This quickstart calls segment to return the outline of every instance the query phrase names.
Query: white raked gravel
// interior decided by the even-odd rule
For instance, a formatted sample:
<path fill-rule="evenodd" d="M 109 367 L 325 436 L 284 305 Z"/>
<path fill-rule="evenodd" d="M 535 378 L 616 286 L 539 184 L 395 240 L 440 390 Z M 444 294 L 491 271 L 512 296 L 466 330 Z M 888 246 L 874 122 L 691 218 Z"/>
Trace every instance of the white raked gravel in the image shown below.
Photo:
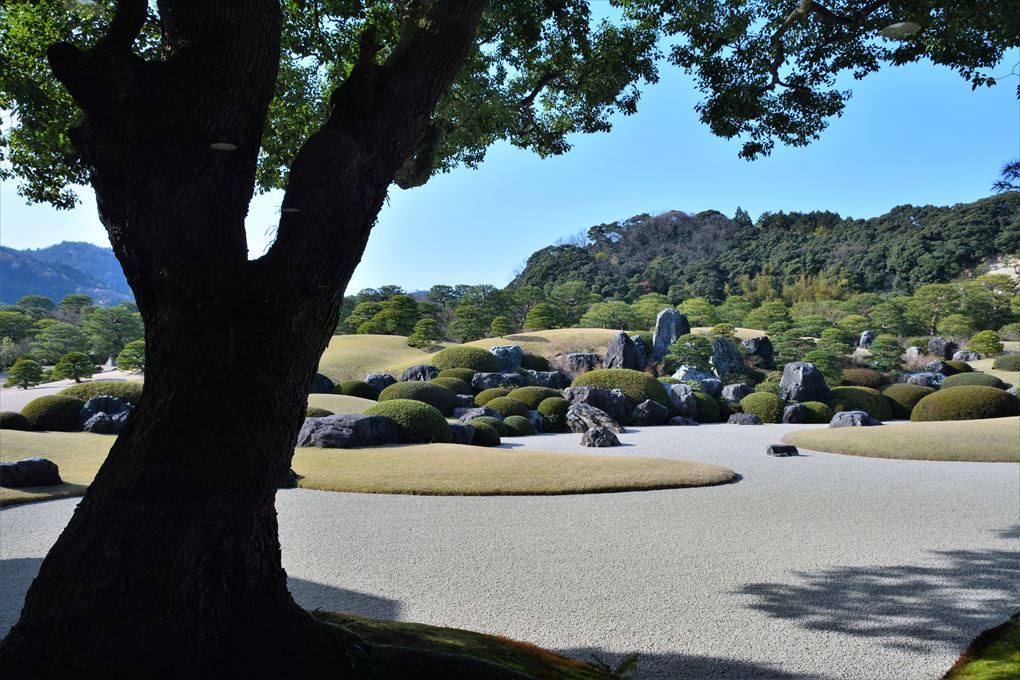
<path fill-rule="evenodd" d="M 486 631 L 525 640 L 584 658 L 594 652 L 611 663 L 634 651 L 642 653 L 638 678 L 662 678 L 934 680 L 942 675 L 976 633 L 998 623 L 1020 607 L 1020 464 L 916 462 L 809 453 L 798 458 L 776 459 L 764 456 L 765 447 L 798 426 L 714 426 L 633 429 L 620 437 L 626 446 L 599 453 L 671 457 L 723 464 L 743 475 L 738 483 L 709 488 L 557 497 L 423 497 L 346 494 L 300 490 L 281 491 L 278 498 L 284 560 L 295 596 L 304 606 Z M 0 513 L 0 634 L 12 626 L 31 577 L 77 503 L 74 499 L 14 507 Z M 541 450 L 582 452 L 577 434 L 508 439 L 506 443 Z"/>

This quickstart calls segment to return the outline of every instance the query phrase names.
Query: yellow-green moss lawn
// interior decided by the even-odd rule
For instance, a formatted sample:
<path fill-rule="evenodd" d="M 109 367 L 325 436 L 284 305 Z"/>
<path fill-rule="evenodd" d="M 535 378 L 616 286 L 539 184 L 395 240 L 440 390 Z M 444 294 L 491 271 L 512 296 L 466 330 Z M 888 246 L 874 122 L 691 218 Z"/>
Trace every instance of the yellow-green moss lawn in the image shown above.
<path fill-rule="evenodd" d="M 944 676 L 943 680 L 1014 680 L 1020 677 L 1020 613 L 1018 613 L 1002 625 L 986 631 L 980 635 L 964 653 L 950 671 Z"/>

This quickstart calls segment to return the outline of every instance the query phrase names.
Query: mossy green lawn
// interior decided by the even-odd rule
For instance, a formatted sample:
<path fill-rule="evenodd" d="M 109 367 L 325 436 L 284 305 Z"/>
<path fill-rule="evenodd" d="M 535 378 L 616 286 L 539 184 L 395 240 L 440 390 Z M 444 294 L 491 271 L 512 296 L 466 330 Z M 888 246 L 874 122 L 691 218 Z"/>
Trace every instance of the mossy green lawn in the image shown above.
<path fill-rule="evenodd" d="M 1020 386 L 1020 372 L 995 369 L 993 368 L 994 358 L 989 358 L 968 362 L 975 371 L 980 371 L 997 377 L 1004 382 L 1010 385 L 1016 386 Z"/>
<path fill-rule="evenodd" d="M 543 495 L 660 489 L 710 485 L 731 482 L 735 475 L 730 469 L 708 464 L 652 458 L 530 452 L 450 444 L 425 444 L 353 449 L 297 449 L 292 464 L 302 488 L 336 491 L 433 495 Z M 58 465 L 65 485 L 27 489 L 0 489 L 0 506 L 83 494 L 116 439 L 112 436 L 72 433 L 2 431 L 0 443 L 0 460 L 9 461 L 43 455 Z"/>
<path fill-rule="evenodd" d="M 407 337 L 392 335 L 335 335 L 331 340 L 327 348 L 320 359 L 319 372 L 335 380 L 361 380 L 369 373 L 389 373 L 399 379 L 403 370 L 411 366 L 421 364 L 430 364 L 433 354 L 449 344 L 442 344 L 436 347 L 434 351 L 427 351 L 407 346 Z"/>
<path fill-rule="evenodd" d="M 1020 677 L 1020 612 L 1005 623 L 981 634 L 961 656 L 951 670 L 944 676 L 943 680 L 1011 680 Z"/>
<path fill-rule="evenodd" d="M 805 449 L 858 456 L 916 460 L 994 462 L 1020 462 L 1020 417 L 982 420 L 922 422 L 895 424 L 877 427 L 820 429 L 801 430 L 792 432 L 783 437 L 782 441 Z"/>
<path fill-rule="evenodd" d="M 377 404 L 377 401 L 344 395 L 330 394 L 311 394 L 308 398 L 308 406 L 312 407 L 326 409 L 336 414 L 361 414 L 368 408 Z"/>

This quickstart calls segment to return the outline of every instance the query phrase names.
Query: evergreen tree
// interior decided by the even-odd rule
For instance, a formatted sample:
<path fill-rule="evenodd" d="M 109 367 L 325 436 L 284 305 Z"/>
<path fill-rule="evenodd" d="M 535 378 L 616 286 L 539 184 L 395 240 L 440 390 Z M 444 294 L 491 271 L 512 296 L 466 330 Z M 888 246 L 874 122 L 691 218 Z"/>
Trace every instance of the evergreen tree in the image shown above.
<path fill-rule="evenodd" d="M 870 351 L 869 363 L 873 368 L 884 371 L 892 371 L 902 369 L 902 359 L 904 352 L 903 348 L 894 336 L 888 335 L 880 335 L 873 341 Z"/>
<path fill-rule="evenodd" d="M 18 387 L 25 389 L 40 384 L 43 377 L 43 372 L 39 363 L 31 359 L 23 358 L 19 358 L 7 373 L 6 386 L 11 387 Z"/>
<path fill-rule="evenodd" d="M 490 325 L 489 333 L 490 337 L 504 337 L 513 334 L 513 328 L 508 319 L 504 316 L 495 316 Z"/>
<path fill-rule="evenodd" d="M 123 370 L 137 370 L 144 373 L 145 365 L 145 344 L 144 340 L 138 339 L 127 343 L 124 348 L 117 356 L 115 360 L 117 367 Z"/>
<path fill-rule="evenodd" d="M 90 377 L 96 372 L 96 366 L 87 354 L 80 352 L 71 352 L 62 356 L 56 363 L 52 371 L 52 378 L 56 380 L 63 379 L 70 379 L 77 383 L 81 383 L 81 378 Z"/>
<path fill-rule="evenodd" d="M 984 356 L 995 356 L 1002 353 L 1004 347 L 999 336 L 996 332 L 990 330 L 987 330 L 976 333 L 967 343 L 967 348 Z"/>
<path fill-rule="evenodd" d="M 427 317 L 419 320 L 415 325 L 413 331 L 407 339 L 408 346 L 422 349 L 426 349 L 438 343 L 440 336 L 437 322 L 431 318 Z"/>

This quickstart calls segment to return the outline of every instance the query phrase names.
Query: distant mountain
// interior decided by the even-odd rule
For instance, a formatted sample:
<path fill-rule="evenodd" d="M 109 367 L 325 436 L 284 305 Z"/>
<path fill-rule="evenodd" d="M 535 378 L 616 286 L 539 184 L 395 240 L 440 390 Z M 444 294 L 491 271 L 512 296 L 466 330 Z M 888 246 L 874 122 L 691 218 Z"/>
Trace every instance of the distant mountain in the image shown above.
<path fill-rule="evenodd" d="M 110 305 L 134 298 L 121 269 L 111 249 L 81 242 L 64 242 L 41 249 L 18 250 L 0 246 L 0 304 L 11 304 L 24 295 L 33 294 L 45 295 L 57 302 L 67 294 L 82 293 L 91 296 L 98 305 Z"/>

